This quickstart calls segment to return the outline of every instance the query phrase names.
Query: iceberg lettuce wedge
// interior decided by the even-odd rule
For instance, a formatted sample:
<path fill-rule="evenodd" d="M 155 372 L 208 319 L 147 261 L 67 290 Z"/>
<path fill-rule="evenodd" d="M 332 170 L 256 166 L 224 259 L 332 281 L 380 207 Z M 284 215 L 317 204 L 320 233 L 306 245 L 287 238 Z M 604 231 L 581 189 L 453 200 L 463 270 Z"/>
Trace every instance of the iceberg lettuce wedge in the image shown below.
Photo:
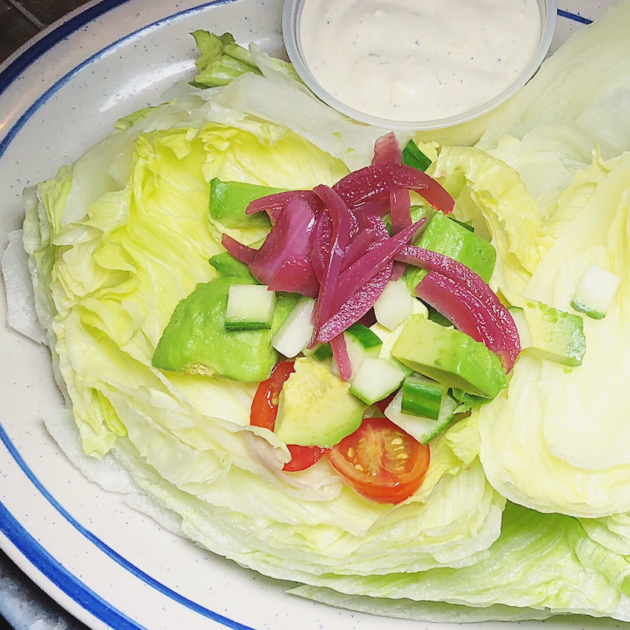
<path fill-rule="evenodd" d="M 490 481 L 503 495 L 516 502 L 544 512 L 556 512 L 585 517 L 605 516 L 630 511 L 630 487 L 626 481 L 630 474 L 630 438 L 624 394 L 630 366 L 630 316 L 630 231 L 628 220 L 630 189 L 630 153 L 605 163 L 595 163 L 586 179 L 597 184 L 580 190 L 579 197 L 588 189 L 591 196 L 572 220 L 566 222 L 560 235 L 536 269 L 525 291 L 526 296 L 567 311 L 584 271 L 591 263 L 618 274 L 622 283 L 604 320 L 583 319 L 587 350 L 580 369 L 569 369 L 551 362 L 524 356 L 518 361 L 508 388 L 492 405 L 478 410 L 482 439 L 481 458 Z M 560 205 L 557 216 L 566 216 L 574 211 Z M 572 204 L 576 196 L 567 193 L 565 202 Z"/>

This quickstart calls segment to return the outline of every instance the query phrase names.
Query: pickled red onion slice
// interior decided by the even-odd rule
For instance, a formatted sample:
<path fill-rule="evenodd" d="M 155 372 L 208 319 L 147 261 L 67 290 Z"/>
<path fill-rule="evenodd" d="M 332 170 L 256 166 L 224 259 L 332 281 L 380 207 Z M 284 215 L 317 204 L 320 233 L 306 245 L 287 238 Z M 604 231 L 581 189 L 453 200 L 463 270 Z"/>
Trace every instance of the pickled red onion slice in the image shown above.
<path fill-rule="evenodd" d="M 445 213 L 451 212 L 454 205 L 454 200 L 444 188 L 435 180 L 418 169 L 406 165 L 389 163 L 372 165 L 351 173 L 339 181 L 333 188 L 350 208 L 373 199 L 387 197 L 393 192 L 400 189 L 413 190 L 419 194 L 435 208 Z"/>
<path fill-rule="evenodd" d="M 452 279 L 431 270 L 416 287 L 415 292 L 420 298 L 434 308 L 450 321 L 457 329 L 479 342 L 483 343 L 500 358 L 506 373 L 511 371 L 516 357 L 520 351 L 520 344 L 518 348 L 512 348 L 512 342 L 485 304 L 475 295 L 466 288 Z"/>

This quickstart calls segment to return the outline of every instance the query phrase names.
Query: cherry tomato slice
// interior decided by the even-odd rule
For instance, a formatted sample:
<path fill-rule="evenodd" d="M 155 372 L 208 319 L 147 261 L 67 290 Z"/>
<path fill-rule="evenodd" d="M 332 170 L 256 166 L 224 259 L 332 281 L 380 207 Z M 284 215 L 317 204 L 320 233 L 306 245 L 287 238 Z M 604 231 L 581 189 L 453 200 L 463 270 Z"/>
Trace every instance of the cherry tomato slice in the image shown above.
<path fill-rule="evenodd" d="M 328 450 L 324 448 L 294 445 L 288 445 L 289 451 L 292 457 L 292 459 L 284 465 L 283 470 L 286 472 L 295 472 L 304 470 L 312 466 L 320 460 Z"/>
<path fill-rule="evenodd" d="M 400 503 L 412 495 L 421 485 L 430 462 L 430 451 L 428 446 L 422 445 L 404 431 L 387 419 L 382 417 L 364 418 L 358 430 L 345 438 L 328 453 L 329 461 L 350 487 L 369 500 L 380 503 Z"/>
<path fill-rule="evenodd" d="M 268 379 L 260 384 L 254 397 L 251 408 L 250 425 L 274 430 L 278 411 L 279 396 L 284 384 L 294 370 L 294 361 L 285 361 L 277 364 Z M 312 447 L 293 445 L 287 445 L 292 459 L 284 465 L 283 470 L 287 472 L 296 472 L 307 469 L 321 459 L 328 450 L 318 447 Z"/>
<path fill-rule="evenodd" d="M 280 393 L 284 384 L 294 370 L 294 361 L 284 361 L 277 364 L 273 369 L 269 378 L 260 383 L 257 390 L 252 403 L 250 415 L 250 425 L 269 429 L 270 431 L 274 431 L 278 410 L 278 405 Z"/>

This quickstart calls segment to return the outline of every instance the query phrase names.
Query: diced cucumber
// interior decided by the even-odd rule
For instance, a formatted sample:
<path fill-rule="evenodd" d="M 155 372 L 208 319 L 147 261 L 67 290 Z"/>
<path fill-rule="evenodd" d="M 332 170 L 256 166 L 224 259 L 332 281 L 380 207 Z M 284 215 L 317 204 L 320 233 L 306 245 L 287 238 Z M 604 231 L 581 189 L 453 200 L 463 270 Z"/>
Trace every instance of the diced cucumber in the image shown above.
<path fill-rule="evenodd" d="M 526 299 L 522 299 L 519 307 L 510 306 L 509 310 L 517 326 L 521 344 L 521 348 L 541 358 L 569 366 L 581 365 L 586 349 L 586 341 L 583 329 L 583 321 L 580 316 L 562 311 L 537 301 Z"/>
<path fill-rule="evenodd" d="M 425 172 L 432 163 L 430 159 L 422 152 L 414 141 L 410 139 L 406 145 L 402 152 L 402 160 L 403 164 L 414 167 L 423 172 Z"/>
<path fill-rule="evenodd" d="M 405 379 L 402 389 L 402 412 L 404 413 L 436 420 L 439 418 L 440 410 L 444 399 L 447 395 L 448 391 L 447 387 L 431 379 L 429 379 L 418 374 L 414 374 Z"/>
<path fill-rule="evenodd" d="M 381 340 L 375 333 L 365 326 L 361 324 L 355 323 L 344 332 L 344 336 L 352 370 L 351 376 L 349 380 L 352 381 L 363 361 L 366 357 L 378 358 L 382 344 Z M 334 359 L 331 365 L 331 370 L 335 375 L 339 376 L 339 371 Z"/>
<path fill-rule="evenodd" d="M 409 434 L 422 444 L 426 444 L 450 425 L 453 421 L 455 417 L 455 413 L 459 403 L 449 395 L 444 397 L 440 410 L 439 416 L 437 420 L 416 416 L 402 412 L 402 401 L 403 393 L 401 389 L 394 398 L 385 410 L 385 416 L 391 421 Z"/>
<path fill-rule="evenodd" d="M 275 292 L 271 291 L 264 285 L 249 285 L 235 284 L 229 287 L 228 299 L 225 317 L 225 328 L 229 330 L 247 330 L 270 329 L 272 324 L 276 299 Z"/>
<path fill-rule="evenodd" d="M 589 265 L 578 286 L 577 291 L 571 303 L 571 307 L 580 312 L 594 319 L 600 319 L 604 318 L 612 302 L 621 283 L 621 278 L 617 275 L 594 265 Z"/>
<path fill-rule="evenodd" d="M 448 218 L 465 229 L 469 231 L 474 233 L 475 229 L 471 224 L 460 221 L 449 214 Z"/>
<path fill-rule="evenodd" d="M 405 377 L 405 372 L 389 361 L 385 359 L 367 357 L 363 359 L 360 367 L 355 375 L 350 388 L 350 392 L 368 405 L 371 405 L 385 398 L 399 387 Z"/>
<path fill-rule="evenodd" d="M 452 327 L 452 323 L 444 316 L 432 307 L 427 305 L 428 311 L 428 319 L 442 326 L 447 327 Z"/>
<path fill-rule="evenodd" d="M 395 282 L 389 282 L 383 292 L 374 305 L 374 310 L 377 321 L 391 331 L 401 324 L 413 311 L 413 299 L 404 281 L 399 280 Z"/>
<path fill-rule="evenodd" d="M 288 358 L 292 358 L 296 356 L 306 348 L 314 332 L 314 327 L 311 320 L 315 305 L 315 300 L 311 298 L 302 296 L 281 327 L 272 338 L 272 346 L 283 355 Z"/>
<path fill-rule="evenodd" d="M 332 356 L 332 349 L 329 343 L 319 345 L 312 353 L 312 356 L 318 361 L 322 361 Z"/>

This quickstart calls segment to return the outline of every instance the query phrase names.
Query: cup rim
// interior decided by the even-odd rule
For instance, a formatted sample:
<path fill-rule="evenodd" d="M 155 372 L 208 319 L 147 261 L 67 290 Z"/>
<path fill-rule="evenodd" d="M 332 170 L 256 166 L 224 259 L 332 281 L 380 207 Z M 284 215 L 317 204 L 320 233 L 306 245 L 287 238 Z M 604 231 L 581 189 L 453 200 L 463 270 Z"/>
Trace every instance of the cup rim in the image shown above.
<path fill-rule="evenodd" d="M 324 89 L 311 72 L 306 63 L 299 35 L 301 16 L 305 0 L 285 0 L 282 18 L 282 27 L 285 46 L 288 56 L 296 71 L 307 87 L 321 100 L 334 109 L 354 120 L 376 127 L 393 130 L 409 130 L 424 131 L 441 129 L 470 121 L 487 113 L 504 103 L 523 87 L 535 74 L 545 59 L 551 45 L 555 29 L 557 13 L 557 0 L 538 0 L 542 25 L 540 41 L 532 58 L 518 78 L 499 94 L 479 106 L 456 115 L 438 119 L 419 121 L 404 121 L 385 118 L 365 113 L 350 106 L 337 99 Z"/>

